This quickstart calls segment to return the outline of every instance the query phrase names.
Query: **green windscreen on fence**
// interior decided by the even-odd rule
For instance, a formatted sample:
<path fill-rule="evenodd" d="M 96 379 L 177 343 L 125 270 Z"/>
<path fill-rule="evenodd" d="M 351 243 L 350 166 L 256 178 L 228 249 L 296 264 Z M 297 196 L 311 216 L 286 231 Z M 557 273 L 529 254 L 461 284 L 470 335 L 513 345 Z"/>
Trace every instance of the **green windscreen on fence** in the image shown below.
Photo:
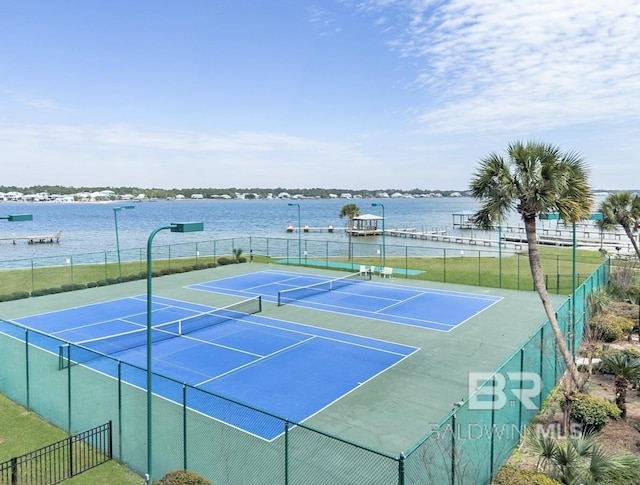
<path fill-rule="evenodd" d="M 504 405 L 485 408 L 476 404 L 477 392 L 466 397 L 438 424 L 419 423 L 429 431 L 414 447 L 392 456 L 328 434 L 303 423 L 295 423 L 159 375 L 153 375 L 154 386 L 162 386 L 164 397 L 152 396 L 152 456 L 155 478 L 173 469 L 185 468 L 203 474 L 213 483 L 317 485 L 326 484 L 432 484 L 487 483 L 508 457 L 520 436 L 564 371 L 564 363 L 558 354 L 549 322 L 545 323 L 481 385 L 480 393 L 504 396 Z M 146 370 L 100 355 L 103 372 L 97 372 L 82 365 L 60 366 L 59 349 L 65 342 L 9 322 L 0 322 L 0 342 L 1 392 L 69 432 L 90 428 L 107 421 L 113 421 L 114 456 L 140 474 L 146 473 L 148 455 Z M 574 301 L 579 311 L 574 314 L 570 299 L 557 310 L 557 317 L 563 332 L 574 331 L 576 346 L 580 342 L 586 303 L 590 291 L 606 283 L 608 267 L 602 266 L 576 293 L 581 296 Z M 271 428 L 276 438 L 268 441 L 224 423 L 226 414 Z M 517 396 L 523 382 L 515 377 L 524 373 L 540 375 L 540 391 L 533 400 L 534 409 Z M 74 352 L 88 352 L 69 344 L 67 358 L 74 362 Z M 224 251 L 231 249 L 230 243 L 225 243 Z"/>

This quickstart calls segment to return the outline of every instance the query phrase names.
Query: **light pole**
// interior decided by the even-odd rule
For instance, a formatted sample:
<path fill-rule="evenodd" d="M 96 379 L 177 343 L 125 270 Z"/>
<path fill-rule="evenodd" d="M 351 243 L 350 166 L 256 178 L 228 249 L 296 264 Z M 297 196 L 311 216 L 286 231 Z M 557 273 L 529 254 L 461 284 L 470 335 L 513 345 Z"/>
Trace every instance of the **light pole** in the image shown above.
<path fill-rule="evenodd" d="M 373 208 L 374 207 L 381 207 L 382 209 L 382 265 L 385 266 L 386 264 L 386 256 L 385 233 L 385 209 L 383 204 L 381 203 L 372 203 Z"/>
<path fill-rule="evenodd" d="M 119 281 L 122 281 L 121 260 L 120 249 L 119 245 L 118 224 L 118 219 L 117 214 L 123 209 L 133 209 L 136 207 L 132 205 L 124 205 L 126 206 L 115 207 L 113 208 L 115 223 L 115 230 L 117 250 L 118 263 L 119 275 Z"/>
<path fill-rule="evenodd" d="M 172 223 L 167 226 L 163 226 L 155 229 L 149 236 L 147 244 L 147 301 L 146 318 L 147 330 L 146 341 L 147 363 L 147 478 L 147 483 L 152 484 L 152 378 L 152 243 L 153 239 L 157 233 L 163 230 L 169 230 L 172 232 L 192 232 L 203 231 L 203 222 L 189 222 L 187 223 Z"/>
<path fill-rule="evenodd" d="M 299 250 L 298 252 L 299 262 L 301 265 L 301 259 L 302 255 L 301 248 L 301 229 L 300 208 L 300 204 L 296 203 L 290 203 L 287 205 L 292 206 L 297 206 L 298 224 L 298 241 Z"/>

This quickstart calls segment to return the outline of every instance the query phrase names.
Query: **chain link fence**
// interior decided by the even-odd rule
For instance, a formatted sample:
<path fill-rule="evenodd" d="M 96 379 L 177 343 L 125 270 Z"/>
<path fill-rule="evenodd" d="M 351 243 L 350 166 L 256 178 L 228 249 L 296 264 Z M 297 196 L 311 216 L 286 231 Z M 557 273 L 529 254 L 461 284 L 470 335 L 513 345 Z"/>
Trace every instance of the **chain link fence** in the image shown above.
<path fill-rule="evenodd" d="M 155 478 L 173 469 L 189 469 L 202 474 L 216 484 L 249 484 L 280 483 L 289 485 L 340 484 L 433 484 L 488 483 L 520 439 L 520 432 L 531 420 L 538 409 L 526 407 L 518 397 L 520 381 L 506 379 L 502 391 L 510 404 L 499 409 L 474 409 L 474 393 L 469 396 L 412 448 L 393 456 L 250 407 L 154 373 L 153 387 L 162 387 L 164 397 L 152 396 L 153 441 L 151 449 Z M 146 370 L 106 356 L 96 355 L 91 368 L 80 365 L 61 366 L 59 352 L 63 341 L 3 320 L 0 324 L 0 392 L 69 432 L 90 428 L 101 422 L 113 421 L 114 457 L 143 475 L 147 468 L 147 418 Z M 497 370 L 493 380 L 486 381 L 476 393 L 495 390 L 495 376 L 529 372 L 541 375 L 542 387 L 535 404 L 538 408 L 564 372 L 564 364 L 557 352 L 548 321 Z M 238 248 L 250 248 L 254 254 L 263 254 L 275 259 L 297 257 L 297 242 L 268 239 L 222 241 L 168 249 L 157 252 L 159 258 L 176 259 L 228 254 Z M 571 350 L 580 346 L 588 293 L 607 283 L 610 265 L 605 261 L 575 292 L 575 299 L 568 299 L 556 313 Z M 332 245 L 319 243 L 313 246 L 313 256 L 328 267 L 339 260 Z M 378 258 L 374 248 L 354 244 L 354 258 Z M 272 429 L 276 439 L 264 440 L 249 431 L 255 426 Z M 84 354 L 88 350 L 69 345 L 69 361 L 73 361 L 74 350 Z M 444 271 L 443 280 L 454 279 L 451 273 Z M 478 262 L 480 269 L 494 263 Z M 406 248 L 407 268 L 411 257 Z M 310 244 L 303 251 L 312 251 Z"/>

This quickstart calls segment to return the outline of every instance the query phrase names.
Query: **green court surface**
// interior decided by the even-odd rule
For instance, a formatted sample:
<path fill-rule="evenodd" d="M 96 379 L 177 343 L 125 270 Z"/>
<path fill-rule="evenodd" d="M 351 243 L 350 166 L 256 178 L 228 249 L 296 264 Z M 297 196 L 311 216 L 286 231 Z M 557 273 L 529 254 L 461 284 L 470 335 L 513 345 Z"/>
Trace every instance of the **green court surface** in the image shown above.
<path fill-rule="evenodd" d="M 358 271 L 360 265 L 352 263 L 335 261 L 317 260 L 304 258 L 300 260 L 297 258 L 282 258 L 275 260 L 275 263 L 287 265 L 296 265 L 300 264 L 319 268 L 333 269 Z M 424 271 L 420 270 L 399 268 L 393 267 L 393 275 L 410 276 L 418 275 Z M 382 267 L 381 265 L 375 266 L 377 272 L 381 271 Z"/>
<path fill-rule="evenodd" d="M 504 362 L 545 322 L 546 318 L 537 293 L 428 282 L 401 278 L 386 279 L 375 276 L 372 281 L 392 285 L 437 289 L 503 297 L 498 302 L 447 333 L 384 321 L 333 313 L 290 305 L 280 306 L 265 301 L 262 316 L 413 346 L 420 349 L 396 365 L 358 387 L 307 420 L 305 424 L 328 434 L 395 456 L 410 449 L 430 432 L 434 426 L 445 418 L 457 402 L 469 395 L 468 372 L 493 372 Z M 5 320 L 146 293 L 146 281 L 137 281 L 116 285 L 0 303 L 0 318 Z M 236 275 L 283 267 L 274 264 L 246 263 L 154 278 L 153 295 L 213 306 L 224 306 L 239 300 L 235 297 L 191 290 L 185 286 Z M 288 266 L 289 271 L 340 277 L 345 273 L 323 269 Z M 567 297 L 551 295 L 555 306 L 559 306 Z"/>

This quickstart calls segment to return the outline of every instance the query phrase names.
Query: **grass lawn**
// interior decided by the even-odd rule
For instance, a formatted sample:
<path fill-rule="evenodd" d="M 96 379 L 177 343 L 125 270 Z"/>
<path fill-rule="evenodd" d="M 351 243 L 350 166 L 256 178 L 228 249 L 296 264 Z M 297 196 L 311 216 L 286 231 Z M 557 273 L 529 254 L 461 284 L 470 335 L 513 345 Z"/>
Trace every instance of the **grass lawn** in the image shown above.
<path fill-rule="evenodd" d="M 22 455 L 66 438 L 67 434 L 60 429 L 50 424 L 38 416 L 0 394 L 0 462 L 7 461 L 13 457 Z M 144 483 L 143 478 L 130 471 L 124 466 L 114 460 L 112 460 L 64 482 L 70 485 L 98 485 L 127 484 L 138 485 Z"/>

